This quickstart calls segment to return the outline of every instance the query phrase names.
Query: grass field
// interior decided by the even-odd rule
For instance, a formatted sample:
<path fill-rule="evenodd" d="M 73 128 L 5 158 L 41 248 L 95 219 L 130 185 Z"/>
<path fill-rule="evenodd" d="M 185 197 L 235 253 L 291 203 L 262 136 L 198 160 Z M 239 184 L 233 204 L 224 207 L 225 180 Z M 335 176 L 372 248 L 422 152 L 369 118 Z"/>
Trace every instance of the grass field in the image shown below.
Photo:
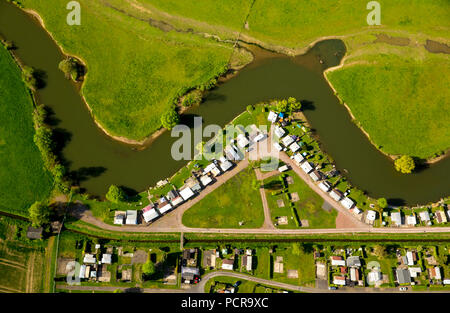
<path fill-rule="evenodd" d="M 264 217 L 262 203 L 259 192 L 253 188 L 252 184 L 256 177 L 254 170 L 250 167 L 248 167 L 214 191 L 189 209 L 184 213 L 182 221 L 185 226 L 205 228 L 211 227 L 218 228 L 257 228 L 263 225 Z M 239 226 L 239 221 L 244 221 L 244 226 Z"/>
<path fill-rule="evenodd" d="M 45 270 L 44 255 L 44 251 L 38 245 L 34 246 L 30 244 L 26 243 L 27 238 L 20 238 L 25 234 L 21 224 L 16 224 L 8 218 L 4 217 L 0 217 L 0 293 L 43 292 L 44 282 L 43 276 Z"/>
<path fill-rule="evenodd" d="M 297 193 L 299 197 L 299 201 L 294 202 L 300 220 L 308 220 L 309 225 L 308 228 L 332 228 L 336 227 L 335 220 L 338 213 L 333 209 L 329 212 L 322 208 L 324 200 L 316 193 L 299 177 L 291 170 L 284 172 L 293 179 L 293 184 L 288 185 L 288 194 Z M 266 190 L 266 194 L 271 212 L 272 220 L 275 224 L 277 221 L 276 217 L 284 216 L 288 217 L 288 225 L 278 225 L 277 227 L 281 229 L 286 228 L 297 228 L 292 215 L 288 200 L 284 194 L 276 195 L 272 195 L 272 190 Z M 263 181 L 265 185 L 269 185 L 279 181 L 279 176 L 274 176 Z M 285 207 L 278 207 L 277 200 L 282 199 Z"/>
<path fill-rule="evenodd" d="M 193 87 L 206 83 L 221 71 L 228 62 L 233 50 L 231 44 L 222 44 L 212 39 L 206 39 L 195 35 L 172 32 L 164 32 L 137 18 L 132 17 L 119 11 L 129 6 L 123 1 L 111 1 L 112 8 L 106 2 L 81 0 L 81 26 L 70 26 L 66 23 L 67 1 L 61 0 L 50 2 L 43 0 L 26 0 L 21 2 L 28 8 L 36 10 L 42 17 L 47 28 L 67 53 L 80 57 L 87 65 L 88 72 L 82 92 L 90 106 L 95 119 L 111 134 L 137 140 L 141 140 L 159 128 L 161 115 L 169 108 L 178 94 L 187 88 Z"/>
<path fill-rule="evenodd" d="M 369 12 L 366 8 L 368 1 L 364 0 L 343 0 L 325 1 L 287 0 L 280 2 L 265 0 L 256 0 L 250 13 L 248 23 L 248 29 L 244 29 L 243 33 L 269 45 L 277 45 L 292 48 L 302 48 L 318 38 L 326 36 L 345 35 L 369 29 L 366 19 Z M 150 9 L 154 7 L 172 15 L 170 16 L 154 13 L 156 17 L 162 17 L 170 22 L 203 31 L 219 32 L 219 36 L 240 31 L 243 21 L 239 18 L 239 7 L 243 11 L 250 6 L 251 0 L 231 0 L 220 2 L 213 2 L 205 0 L 192 2 L 172 0 L 136 0 L 142 5 Z M 448 18 L 450 8 L 446 0 L 432 1 L 414 1 L 402 0 L 396 1 L 380 0 L 381 14 L 381 24 L 384 29 L 393 29 L 411 32 L 419 32 L 438 37 L 449 37 Z"/>
<path fill-rule="evenodd" d="M 417 57 L 409 48 L 396 48 L 402 52 L 402 56 L 394 54 L 382 54 L 378 55 L 366 54 L 362 56 L 352 58 L 350 62 L 364 61 L 337 69 L 326 73 L 329 79 L 338 92 L 339 97 L 350 107 L 352 113 L 363 129 L 368 132 L 373 143 L 385 153 L 396 155 L 404 154 L 425 159 L 450 148 L 450 117 L 448 113 L 450 106 L 448 101 L 450 80 L 449 75 L 444 74 L 446 69 L 450 68 L 450 60 L 448 56 L 425 54 L 424 58 Z"/>
<path fill-rule="evenodd" d="M 21 78 L 21 72 L 5 48 L 0 44 L 0 88 L 1 92 L 0 103 L 0 210 L 26 216 L 28 207 L 37 200 L 41 200 L 48 197 L 52 189 L 53 180 L 50 173 L 45 169 L 40 153 L 33 141 L 34 129 L 32 118 L 33 106 L 32 99 Z"/>

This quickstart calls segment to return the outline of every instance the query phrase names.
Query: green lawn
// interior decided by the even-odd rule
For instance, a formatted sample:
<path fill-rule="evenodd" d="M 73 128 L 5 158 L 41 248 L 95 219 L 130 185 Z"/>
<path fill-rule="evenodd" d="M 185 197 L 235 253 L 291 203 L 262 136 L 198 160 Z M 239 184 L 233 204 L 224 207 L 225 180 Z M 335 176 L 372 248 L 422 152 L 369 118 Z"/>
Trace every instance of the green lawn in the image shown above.
<path fill-rule="evenodd" d="M 256 0 L 252 8 L 248 22 L 248 29 L 244 29 L 243 33 L 269 45 L 277 45 L 293 48 L 302 48 L 317 39 L 324 36 L 343 35 L 363 31 L 369 28 L 366 21 L 367 14 L 371 11 L 366 9 L 367 0 L 344 0 L 322 1 L 296 0 L 273 1 L 269 0 Z M 231 0 L 215 2 L 204 0 L 192 2 L 188 1 L 166 0 L 137 0 L 149 9 L 156 7 L 160 10 L 175 15 L 175 18 L 164 17 L 175 25 L 193 28 L 200 31 L 219 32 L 220 35 L 225 36 L 240 30 L 242 26 L 242 18 L 247 11 L 251 1 L 237 0 Z M 385 29 L 393 29 L 411 32 L 419 32 L 439 37 L 448 37 L 449 32 L 448 23 L 449 6 L 446 0 L 433 1 L 407 0 L 390 1 L 386 0 L 379 0 L 381 8 L 381 23 Z M 158 17 L 164 16 L 155 12 L 153 16 Z"/>
<path fill-rule="evenodd" d="M 1 92 L 0 103 L 0 210 L 26 216 L 30 205 L 36 201 L 45 199 L 49 196 L 52 189 L 53 181 L 51 175 L 45 168 L 38 149 L 33 142 L 34 128 L 32 119 L 33 103 L 29 92 L 22 81 L 20 70 L 4 47 L 0 44 L 0 88 Z"/>
<path fill-rule="evenodd" d="M 404 154 L 425 159 L 431 157 L 436 153 L 447 150 L 450 146 L 450 137 L 449 92 L 450 76 L 445 74 L 445 69 L 450 68 L 450 60 L 449 56 L 432 55 L 426 52 L 426 57 L 422 59 L 405 56 L 398 56 L 394 54 L 366 55 L 352 59 L 358 61 L 363 60 L 365 63 L 348 66 L 329 72 L 327 75 L 333 85 L 338 91 L 339 96 L 350 108 L 352 113 L 363 129 L 368 132 L 373 143 L 384 152 L 395 155 Z M 405 54 L 409 52 L 405 48 Z"/>
<path fill-rule="evenodd" d="M 294 183 L 288 185 L 288 194 L 297 193 L 299 197 L 299 201 L 294 202 L 300 220 L 308 220 L 309 224 L 308 228 L 332 228 L 336 227 L 335 220 L 337 216 L 337 212 L 333 209 L 329 212 L 323 209 L 322 207 L 324 200 L 316 193 L 299 177 L 291 170 L 284 172 L 293 179 Z M 272 190 L 266 189 L 266 194 L 271 212 L 272 220 L 275 224 L 277 221 L 276 217 L 284 216 L 288 217 L 288 225 L 278 225 L 277 228 L 298 228 L 292 218 L 292 213 L 289 206 L 289 202 L 285 194 L 276 195 L 272 195 Z M 279 181 L 279 175 L 264 180 L 264 184 L 269 186 L 275 182 Z M 284 207 L 278 207 L 277 202 L 280 198 L 284 203 Z"/>
<path fill-rule="evenodd" d="M 67 53 L 80 57 L 87 65 L 88 72 L 82 91 L 93 112 L 95 118 L 110 134 L 141 140 L 159 128 L 161 116 L 183 90 L 206 83 L 221 71 L 228 62 L 233 50 L 231 44 L 223 44 L 211 39 L 206 39 L 196 35 L 173 32 L 165 32 L 140 20 L 141 16 L 136 16 L 126 1 L 108 1 L 112 7 L 101 1 L 80 0 L 81 8 L 81 26 L 70 26 L 66 24 L 67 1 L 23 0 L 24 7 L 36 10 L 42 17 L 48 29 Z M 132 16 L 120 12 L 119 9 L 129 12 Z M 249 61 L 247 56 L 243 61 Z"/>
<path fill-rule="evenodd" d="M 283 256 L 283 265 L 284 273 L 273 273 L 273 278 L 274 280 L 286 283 L 305 286 L 305 285 L 313 287 L 315 286 L 315 265 L 313 256 L 312 252 L 308 252 L 303 249 L 299 248 L 299 254 L 297 255 L 293 253 L 293 248 L 289 246 L 287 247 L 277 248 L 273 254 L 273 261 L 275 261 L 277 256 Z M 287 278 L 287 270 L 297 270 L 298 274 L 298 278 Z M 300 246 L 297 242 L 296 244 Z"/>
<path fill-rule="evenodd" d="M 193 206 L 184 213 L 182 221 L 185 226 L 204 228 L 210 227 L 217 228 L 257 228 L 262 226 L 264 219 L 263 209 L 259 191 L 253 188 L 252 183 L 256 178 L 254 170 L 248 167 Z M 239 221 L 244 221 L 244 226 L 239 226 Z"/>

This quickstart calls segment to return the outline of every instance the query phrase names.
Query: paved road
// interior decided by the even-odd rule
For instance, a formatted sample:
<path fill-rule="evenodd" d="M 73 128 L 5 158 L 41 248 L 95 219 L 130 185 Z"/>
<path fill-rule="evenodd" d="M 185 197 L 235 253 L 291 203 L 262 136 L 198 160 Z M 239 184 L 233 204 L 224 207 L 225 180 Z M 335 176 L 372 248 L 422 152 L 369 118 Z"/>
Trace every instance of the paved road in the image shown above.
<path fill-rule="evenodd" d="M 123 291 L 127 290 L 131 292 L 156 293 L 183 293 L 187 291 L 183 289 L 174 289 L 142 288 L 134 287 L 112 286 L 85 286 L 67 285 L 63 285 L 59 284 L 61 285 L 56 285 L 56 289 L 70 290 L 79 291 L 98 291 L 113 292 L 118 289 Z"/>

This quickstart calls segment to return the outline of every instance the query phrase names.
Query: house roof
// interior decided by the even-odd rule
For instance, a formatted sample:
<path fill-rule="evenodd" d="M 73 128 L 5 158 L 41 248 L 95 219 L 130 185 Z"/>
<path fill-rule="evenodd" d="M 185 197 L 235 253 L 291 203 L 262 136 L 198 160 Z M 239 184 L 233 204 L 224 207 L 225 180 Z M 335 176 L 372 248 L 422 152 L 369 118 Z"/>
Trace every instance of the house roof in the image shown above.
<path fill-rule="evenodd" d="M 355 204 L 355 202 L 354 201 L 347 197 L 346 197 L 340 201 L 343 206 L 348 209 L 351 209 Z"/>
<path fill-rule="evenodd" d="M 181 196 L 185 201 L 192 197 L 194 194 L 194 193 L 191 188 L 190 188 L 186 186 L 185 188 L 184 186 L 184 188 L 180 190 L 180 194 Z"/>
<path fill-rule="evenodd" d="M 334 189 L 330 192 L 330 196 L 336 201 L 338 201 L 343 198 L 343 193 L 339 190 L 338 189 Z"/>
<path fill-rule="evenodd" d="M 303 162 L 305 163 L 301 164 L 301 166 L 300 166 L 304 172 L 309 173 L 313 170 L 313 168 L 309 162 Z"/>
<path fill-rule="evenodd" d="M 30 226 L 28 228 L 26 236 L 31 239 L 40 239 L 42 237 L 43 227 L 35 228 Z"/>
<path fill-rule="evenodd" d="M 288 146 L 295 141 L 294 140 L 292 137 L 293 136 L 288 135 L 286 136 L 282 139 L 282 143 L 287 147 Z"/>
<path fill-rule="evenodd" d="M 320 183 L 319 184 L 320 189 L 324 191 L 324 192 L 328 192 L 328 191 L 331 187 L 329 183 L 326 181 L 324 181 Z"/>
<path fill-rule="evenodd" d="M 149 222 L 157 218 L 159 215 L 155 209 L 151 209 L 144 212 L 143 215 L 145 222 Z"/>
<path fill-rule="evenodd" d="M 211 177 L 210 177 L 206 175 L 205 175 L 201 177 L 200 180 L 203 186 L 206 186 L 212 182 L 212 181 Z"/>
<path fill-rule="evenodd" d="M 406 269 L 396 269 L 397 281 L 398 279 L 399 284 L 407 284 L 411 283 L 411 277 L 410 272 Z"/>
<path fill-rule="evenodd" d="M 299 164 L 304 160 L 304 158 L 300 153 L 296 153 L 294 156 L 294 160 Z"/>
<path fill-rule="evenodd" d="M 233 165 L 230 161 L 226 160 L 220 164 L 221 169 L 225 172 L 226 171 L 232 167 Z"/>

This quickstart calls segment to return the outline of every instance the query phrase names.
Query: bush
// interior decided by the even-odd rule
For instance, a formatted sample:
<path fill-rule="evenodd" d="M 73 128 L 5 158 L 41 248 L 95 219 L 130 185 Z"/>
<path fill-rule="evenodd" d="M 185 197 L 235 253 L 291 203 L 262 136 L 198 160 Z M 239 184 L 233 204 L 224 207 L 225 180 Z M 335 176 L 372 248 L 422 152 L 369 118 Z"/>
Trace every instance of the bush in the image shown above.
<path fill-rule="evenodd" d="M 22 78 L 25 83 L 27 86 L 29 88 L 33 90 L 37 89 L 38 85 L 38 82 L 36 78 L 36 74 L 34 69 L 30 67 L 26 66 L 23 69 L 22 74 Z"/>
<path fill-rule="evenodd" d="M 73 58 L 69 57 L 61 61 L 58 66 L 60 70 L 64 72 L 66 76 L 66 77 L 71 78 L 75 81 L 77 81 L 81 73 L 81 67 L 77 60 Z"/>
<path fill-rule="evenodd" d="M 49 223 L 50 219 L 49 218 L 50 214 L 49 207 L 43 202 L 36 201 L 29 209 L 29 216 L 30 220 L 32 223 L 33 227 L 40 227 L 44 225 Z"/>
<path fill-rule="evenodd" d="M 189 107 L 193 105 L 199 105 L 202 99 L 202 92 L 199 90 L 194 90 L 192 91 L 186 95 L 184 97 L 182 101 L 182 106 L 187 107 Z"/>
<path fill-rule="evenodd" d="M 180 120 L 178 113 L 173 109 L 170 109 L 170 110 L 161 116 L 161 120 L 162 126 L 169 130 L 170 130 L 178 124 Z"/>
<path fill-rule="evenodd" d="M 413 158 L 409 156 L 405 155 L 404 155 L 399 158 L 396 159 L 394 163 L 395 167 L 396 170 L 402 173 L 411 173 L 415 168 L 415 163 Z"/>
<path fill-rule="evenodd" d="M 115 185 L 111 185 L 106 195 L 106 199 L 114 203 L 118 203 L 126 200 L 126 195 L 122 188 L 118 187 Z"/>

